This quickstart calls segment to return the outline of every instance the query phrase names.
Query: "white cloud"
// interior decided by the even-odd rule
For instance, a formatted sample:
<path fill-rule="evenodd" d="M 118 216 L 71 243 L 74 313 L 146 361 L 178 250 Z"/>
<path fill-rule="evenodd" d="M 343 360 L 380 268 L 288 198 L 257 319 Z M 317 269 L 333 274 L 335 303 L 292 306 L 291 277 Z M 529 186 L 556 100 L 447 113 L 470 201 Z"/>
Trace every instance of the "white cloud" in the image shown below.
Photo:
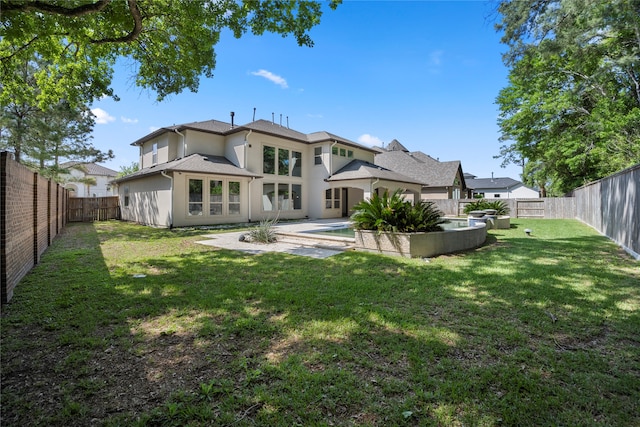
<path fill-rule="evenodd" d="M 272 73 L 272 72 L 262 69 L 261 70 L 253 72 L 250 73 L 253 75 L 263 77 L 272 82 L 280 86 L 284 89 L 288 88 L 288 85 L 285 79 L 282 77 Z"/>
<path fill-rule="evenodd" d="M 358 138 L 358 142 L 365 145 L 370 146 L 382 146 L 383 144 L 382 140 L 381 140 L 377 137 L 373 136 L 369 134 L 363 134 Z"/>
<path fill-rule="evenodd" d="M 151 126 L 147 129 L 149 129 L 149 133 L 150 131 L 151 133 L 156 131 L 157 130 L 161 128 L 159 127 Z"/>
<path fill-rule="evenodd" d="M 122 116 L 121 117 L 121 121 L 124 123 L 130 124 L 134 124 L 138 123 L 138 119 L 133 119 Z"/>
<path fill-rule="evenodd" d="M 307 117 L 312 118 L 319 119 L 323 118 L 323 115 L 321 114 L 313 114 L 309 113 L 308 115 L 307 113 Z"/>
<path fill-rule="evenodd" d="M 95 108 L 90 111 L 96 116 L 95 119 L 96 124 L 106 124 L 110 122 L 112 122 L 116 120 L 116 118 L 112 116 L 104 110 L 100 108 Z"/>
<path fill-rule="evenodd" d="M 444 53 L 446 53 L 442 50 L 437 50 L 432 52 L 431 52 L 429 56 L 430 61 L 430 65 L 434 66 L 438 66 L 442 65 Z"/>

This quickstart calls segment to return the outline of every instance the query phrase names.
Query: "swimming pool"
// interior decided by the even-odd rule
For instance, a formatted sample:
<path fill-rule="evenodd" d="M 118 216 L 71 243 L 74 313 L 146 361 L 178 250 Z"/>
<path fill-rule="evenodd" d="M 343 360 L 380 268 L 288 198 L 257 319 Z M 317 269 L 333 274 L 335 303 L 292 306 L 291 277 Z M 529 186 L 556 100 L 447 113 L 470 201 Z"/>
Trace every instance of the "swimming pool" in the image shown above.
<path fill-rule="evenodd" d="M 355 233 L 353 227 L 337 227 L 317 230 L 313 230 L 305 231 L 305 233 L 333 236 L 349 238 L 355 238 Z M 459 228 L 468 227 L 467 220 L 463 220 L 447 219 L 446 223 L 442 224 L 443 230 L 449 230 Z"/>

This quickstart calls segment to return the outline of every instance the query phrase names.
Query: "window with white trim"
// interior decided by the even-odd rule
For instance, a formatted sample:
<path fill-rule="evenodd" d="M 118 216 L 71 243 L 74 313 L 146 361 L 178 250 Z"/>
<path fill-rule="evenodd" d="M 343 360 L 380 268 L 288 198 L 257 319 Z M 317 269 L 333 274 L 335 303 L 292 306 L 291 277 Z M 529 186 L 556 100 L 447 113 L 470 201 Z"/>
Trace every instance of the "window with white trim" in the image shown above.
<path fill-rule="evenodd" d="M 187 216 L 229 216 L 240 215 L 240 182 L 223 179 L 200 179 L 192 178 L 188 180 L 188 201 Z"/>
<path fill-rule="evenodd" d="M 263 183 L 263 189 L 262 193 L 263 201 L 263 211 L 272 211 L 279 210 L 281 211 L 302 210 L 302 184 L 282 183 Z"/>
<path fill-rule="evenodd" d="M 265 174 L 283 176 L 287 176 L 302 177 L 302 152 L 294 151 L 287 149 L 274 147 L 265 145 L 263 148 L 263 167 L 262 172 Z"/>
<path fill-rule="evenodd" d="M 339 209 L 341 205 L 341 188 L 336 188 L 334 189 L 327 189 L 325 192 L 325 209 Z"/>
<path fill-rule="evenodd" d="M 152 165 L 156 165 L 158 162 L 158 145 L 157 143 L 153 143 L 152 148 Z"/>
<path fill-rule="evenodd" d="M 321 165 L 322 163 L 322 147 L 315 147 L 314 150 L 314 165 Z"/>
<path fill-rule="evenodd" d="M 188 186 L 189 187 L 188 194 L 188 216 L 203 216 L 203 179 L 189 179 Z"/>

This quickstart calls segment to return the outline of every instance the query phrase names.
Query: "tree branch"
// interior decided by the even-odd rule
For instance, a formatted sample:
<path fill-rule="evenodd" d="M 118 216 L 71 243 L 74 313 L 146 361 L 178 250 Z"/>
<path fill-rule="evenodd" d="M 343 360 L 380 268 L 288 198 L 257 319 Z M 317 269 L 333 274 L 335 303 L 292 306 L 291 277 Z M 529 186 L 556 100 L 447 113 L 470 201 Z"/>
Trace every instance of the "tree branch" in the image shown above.
<path fill-rule="evenodd" d="M 61 15 L 71 17 L 75 17 L 98 12 L 105 8 L 112 0 L 99 0 L 95 2 L 71 8 L 69 8 L 36 0 L 34 1 L 26 2 L 18 0 L 14 2 L 9 0 L 0 2 L 0 9 L 6 12 L 9 11 L 17 11 L 21 12 L 36 11 Z"/>
<path fill-rule="evenodd" d="M 91 43 L 95 44 L 114 43 L 125 43 L 130 42 L 136 40 L 142 31 L 142 14 L 137 4 L 137 0 L 127 0 L 128 6 L 132 17 L 134 21 L 134 26 L 132 30 L 126 35 L 121 37 L 110 37 L 96 40 L 92 40 Z"/>

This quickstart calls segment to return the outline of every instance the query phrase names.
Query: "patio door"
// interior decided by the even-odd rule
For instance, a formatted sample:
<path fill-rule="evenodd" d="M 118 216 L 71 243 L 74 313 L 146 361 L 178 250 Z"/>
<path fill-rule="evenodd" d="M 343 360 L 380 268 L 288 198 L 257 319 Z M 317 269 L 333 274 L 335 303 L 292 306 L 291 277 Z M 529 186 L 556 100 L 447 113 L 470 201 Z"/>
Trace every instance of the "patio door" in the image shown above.
<path fill-rule="evenodd" d="M 344 217 L 348 217 L 349 215 L 348 191 L 348 190 L 349 189 L 344 187 L 340 190 L 342 190 L 342 216 Z"/>

